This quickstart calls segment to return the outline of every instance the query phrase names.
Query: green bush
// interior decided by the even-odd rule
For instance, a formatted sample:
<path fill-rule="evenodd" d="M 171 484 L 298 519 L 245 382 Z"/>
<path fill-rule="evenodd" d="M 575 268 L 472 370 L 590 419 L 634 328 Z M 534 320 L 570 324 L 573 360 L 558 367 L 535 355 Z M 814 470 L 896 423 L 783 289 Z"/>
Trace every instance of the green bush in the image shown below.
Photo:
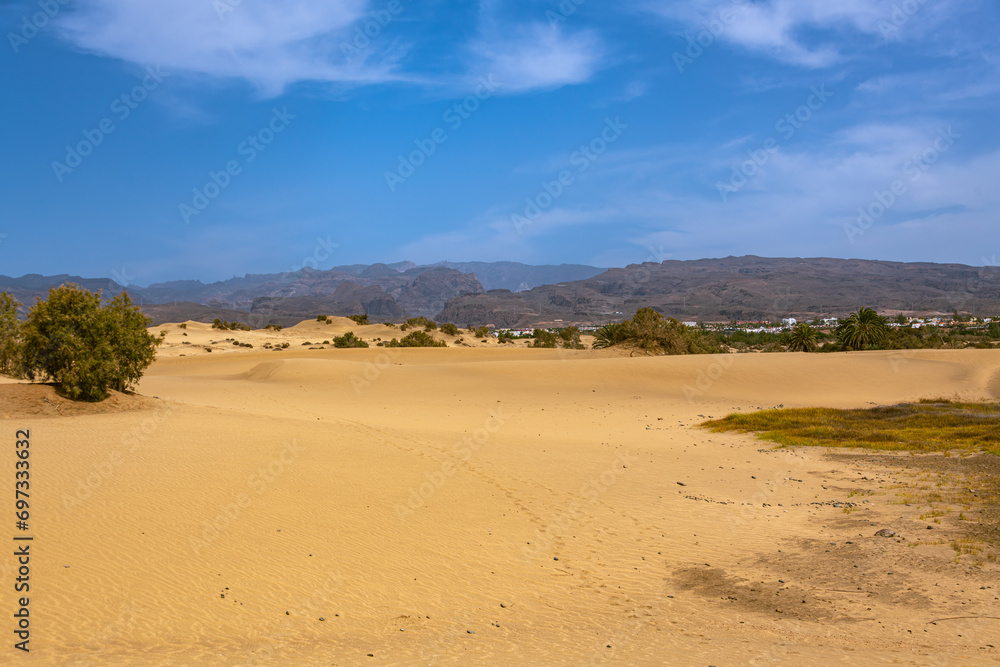
<path fill-rule="evenodd" d="M 580 339 L 581 333 L 577 326 L 570 326 L 559 331 L 558 336 L 563 347 L 567 349 L 585 349 Z"/>
<path fill-rule="evenodd" d="M 452 336 L 457 336 L 460 331 L 456 325 L 452 323 L 445 323 L 440 326 L 441 332 Z"/>
<path fill-rule="evenodd" d="M 557 345 L 557 335 L 546 330 L 535 328 L 533 334 L 534 340 L 531 347 L 540 348 L 555 348 Z"/>
<path fill-rule="evenodd" d="M 419 317 L 407 319 L 406 324 L 410 327 L 424 327 L 426 332 L 437 329 L 438 327 L 437 323 L 425 317 L 421 316 Z"/>
<path fill-rule="evenodd" d="M 319 322 L 327 322 L 328 320 L 328 316 L 326 315 L 320 315 L 315 319 Z"/>
<path fill-rule="evenodd" d="M 424 331 L 415 331 L 398 341 L 395 338 L 385 344 L 386 347 L 448 347 L 444 341 L 438 341 Z"/>
<path fill-rule="evenodd" d="M 477 328 L 470 327 L 470 331 L 472 331 L 477 338 L 486 338 L 489 334 L 489 328 L 485 326 L 481 326 Z"/>
<path fill-rule="evenodd" d="M 156 347 L 163 339 L 150 335 L 146 329 L 151 322 L 124 291 L 103 307 L 100 295 L 70 284 L 50 289 L 46 301 L 39 300 L 31 310 L 23 327 L 23 371 L 29 379 L 41 378 L 53 381 L 64 394 L 73 399 L 96 401 L 106 398 L 108 390 L 127 391 L 141 378 L 143 372 L 153 361 Z"/>
<path fill-rule="evenodd" d="M 647 351 L 669 354 L 699 354 L 724 352 L 716 336 L 701 329 L 687 327 L 674 318 L 665 318 L 658 312 L 649 307 L 639 309 L 631 320 L 627 320 L 619 324 L 609 324 L 599 330 L 595 337 L 595 348 L 599 348 L 622 344 L 634 346 Z"/>
<path fill-rule="evenodd" d="M 213 319 L 212 328 L 223 330 L 236 330 L 251 331 L 252 327 L 249 325 L 237 322 L 224 321 L 218 318 Z"/>
<path fill-rule="evenodd" d="M 369 344 L 363 340 L 356 337 L 353 332 L 348 332 L 342 336 L 334 337 L 332 344 L 337 348 L 368 348 Z"/>
<path fill-rule="evenodd" d="M 17 311 L 21 304 L 12 296 L 3 291 L 0 295 L 0 373 L 13 374 L 17 372 L 19 363 L 21 339 L 21 324 L 17 318 Z"/>
<path fill-rule="evenodd" d="M 283 326 L 279 324 L 269 324 L 264 327 L 266 331 L 267 330 L 280 331 L 283 329 Z"/>
<path fill-rule="evenodd" d="M 355 315 L 349 316 L 349 319 L 353 320 L 356 324 L 361 325 L 368 325 L 369 321 L 368 314 L 363 314 L 359 315 Z"/>

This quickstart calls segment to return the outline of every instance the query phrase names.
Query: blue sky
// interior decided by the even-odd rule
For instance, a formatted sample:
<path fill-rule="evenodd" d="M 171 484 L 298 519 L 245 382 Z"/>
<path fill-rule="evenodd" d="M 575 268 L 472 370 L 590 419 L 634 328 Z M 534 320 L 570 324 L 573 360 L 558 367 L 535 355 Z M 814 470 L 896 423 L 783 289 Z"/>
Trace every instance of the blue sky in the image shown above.
<path fill-rule="evenodd" d="M 547 1 L 329 0 L 34 0 L 1 6 L 0 81 L 4 122 L 0 126 L 0 274 L 69 273 L 141 284 L 172 279 L 218 280 L 236 275 L 379 261 L 500 260 L 616 266 L 637 262 L 753 254 L 996 264 L 1000 251 L 1000 43 L 1000 8 L 981 0 L 841 0 Z"/>

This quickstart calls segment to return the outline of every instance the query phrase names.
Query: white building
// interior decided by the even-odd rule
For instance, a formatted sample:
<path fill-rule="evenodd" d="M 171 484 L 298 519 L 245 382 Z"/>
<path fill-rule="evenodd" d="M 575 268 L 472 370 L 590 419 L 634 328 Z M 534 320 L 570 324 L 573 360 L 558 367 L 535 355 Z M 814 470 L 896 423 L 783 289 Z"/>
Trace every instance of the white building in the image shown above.
<path fill-rule="evenodd" d="M 785 318 L 783 319 L 782 320 L 782 325 L 785 326 L 789 327 L 793 327 L 797 324 L 797 320 L 794 318 Z"/>

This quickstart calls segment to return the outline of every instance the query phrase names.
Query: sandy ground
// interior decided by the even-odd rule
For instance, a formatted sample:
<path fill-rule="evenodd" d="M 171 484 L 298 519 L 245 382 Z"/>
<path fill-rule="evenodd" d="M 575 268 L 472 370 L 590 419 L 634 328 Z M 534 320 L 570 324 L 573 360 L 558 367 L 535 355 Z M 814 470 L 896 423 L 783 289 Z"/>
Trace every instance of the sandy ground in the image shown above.
<path fill-rule="evenodd" d="M 304 349 L 332 348 L 332 339 L 350 331 L 376 348 L 379 342 L 387 342 L 394 338 L 398 340 L 424 327 L 412 327 L 401 331 L 399 325 L 389 326 L 379 323 L 359 325 L 348 318 L 330 317 L 328 322 L 308 321 L 277 331 L 266 330 L 236 331 L 215 329 L 209 324 L 190 321 L 184 323 L 166 324 L 148 329 L 154 336 L 166 331 L 166 337 L 158 352 L 159 358 L 240 352 L 252 349 L 275 352 L 276 356 L 289 351 Z M 461 328 L 458 335 L 447 335 L 438 330 L 427 332 L 434 338 L 454 347 L 503 349 L 528 347 L 532 341 L 526 339 L 500 345 L 495 337 L 476 338 L 475 334 Z M 580 339 L 588 348 L 592 344 L 593 336 L 585 335 Z M 254 346 L 250 348 L 234 345 L 233 340 Z M 286 343 L 290 346 L 279 350 L 272 349 Z M 264 344 L 270 344 L 271 348 L 264 348 Z M 614 356 L 622 356 L 615 351 Z"/>
<path fill-rule="evenodd" d="M 13 547 L 0 564 L 7 643 L 0 650 L 4 664 L 75 665 L 567 665 L 616 664 L 728 665 L 771 664 L 978 665 L 1000 661 L 1000 578 L 996 562 L 956 553 L 940 539 L 958 533 L 952 515 L 928 531 L 920 508 L 897 499 L 902 472 L 832 459 L 821 450 L 774 450 L 746 435 L 716 435 L 692 427 L 706 417 L 779 405 L 853 407 L 931 397 L 1000 398 L 1000 350 L 612 358 L 590 351 L 503 349 L 238 350 L 178 357 L 177 344 L 150 368 L 135 397 L 119 396 L 114 410 L 81 415 L 29 409 L 5 399 L 0 427 L 8 445 L 0 496 L 13 500 L 15 429 L 31 429 L 31 653 L 13 650 Z M 192 343 L 249 335 L 188 327 Z M 884 526 L 898 531 L 895 539 L 872 536 Z M 275 335 L 315 337 L 314 332 L 286 330 Z"/>

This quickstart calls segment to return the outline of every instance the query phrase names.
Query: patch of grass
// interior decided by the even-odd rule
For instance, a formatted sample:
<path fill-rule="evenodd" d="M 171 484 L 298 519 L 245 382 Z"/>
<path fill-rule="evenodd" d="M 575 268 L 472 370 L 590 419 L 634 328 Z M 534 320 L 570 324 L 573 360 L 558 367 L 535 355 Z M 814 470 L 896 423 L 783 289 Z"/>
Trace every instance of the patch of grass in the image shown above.
<path fill-rule="evenodd" d="M 824 408 L 773 409 L 746 414 L 733 414 L 721 419 L 705 421 L 700 426 L 716 432 L 736 431 L 756 433 L 759 438 L 785 446 L 809 446 L 846 447 L 898 451 L 942 452 L 956 450 L 983 451 L 1000 456 L 1000 403 L 966 403 L 943 400 L 926 400 L 921 402 L 865 409 L 843 410 Z"/>

